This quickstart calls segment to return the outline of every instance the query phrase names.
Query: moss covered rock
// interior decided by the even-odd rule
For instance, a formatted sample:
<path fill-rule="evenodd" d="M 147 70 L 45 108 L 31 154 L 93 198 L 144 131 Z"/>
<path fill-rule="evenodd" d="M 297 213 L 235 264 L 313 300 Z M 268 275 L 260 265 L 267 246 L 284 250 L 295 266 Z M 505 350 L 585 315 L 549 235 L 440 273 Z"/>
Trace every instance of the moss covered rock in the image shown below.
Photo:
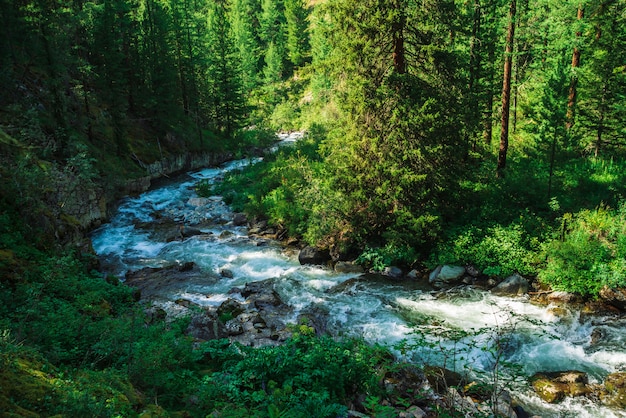
<path fill-rule="evenodd" d="M 573 370 L 568 371 L 550 372 L 537 373 L 531 377 L 531 383 L 533 388 L 540 398 L 549 403 L 557 403 L 561 401 L 567 396 L 583 396 L 589 394 L 591 390 L 588 385 L 588 378 L 586 373 Z"/>

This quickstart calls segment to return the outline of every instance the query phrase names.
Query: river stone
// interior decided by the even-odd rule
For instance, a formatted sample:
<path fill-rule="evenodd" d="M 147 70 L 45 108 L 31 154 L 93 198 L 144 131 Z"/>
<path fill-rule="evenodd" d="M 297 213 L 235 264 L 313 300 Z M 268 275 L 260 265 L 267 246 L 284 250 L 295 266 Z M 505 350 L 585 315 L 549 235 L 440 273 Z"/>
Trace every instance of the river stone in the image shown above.
<path fill-rule="evenodd" d="M 220 318 L 227 317 L 230 319 L 234 318 L 244 312 L 244 309 L 241 303 L 233 299 L 229 298 L 221 304 L 217 309 L 217 313 Z"/>
<path fill-rule="evenodd" d="M 194 314 L 191 318 L 190 322 L 186 330 L 186 334 L 194 338 L 205 341 L 224 338 L 227 337 L 227 333 L 222 323 L 217 318 L 215 313 L 208 311 L 202 311 L 202 312 Z"/>
<path fill-rule="evenodd" d="M 393 278 L 398 279 L 402 277 L 403 276 L 403 272 L 400 268 L 393 266 L 387 266 L 383 271 L 383 275 Z"/>
<path fill-rule="evenodd" d="M 610 305 L 623 311 L 626 310 L 626 289 L 622 288 L 614 289 L 604 286 L 599 293 L 600 298 Z"/>
<path fill-rule="evenodd" d="M 424 373 L 432 389 L 441 394 L 446 393 L 449 387 L 460 387 L 466 384 L 464 377 L 460 373 L 438 366 L 424 366 Z"/>
<path fill-rule="evenodd" d="M 234 273 L 231 270 L 227 269 L 221 269 L 220 272 L 220 276 L 226 278 L 232 279 L 234 277 Z"/>
<path fill-rule="evenodd" d="M 339 261 L 334 265 L 334 270 L 338 273 L 351 273 L 360 274 L 364 272 L 363 268 L 359 265 L 352 262 L 346 261 Z"/>
<path fill-rule="evenodd" d="M 312 246 L 307 246 L 301 250 L 299 254 L 298 259 L 301 265 L 313 264 L 314 265 L 323 265 L 331 260 L 330 254 L 328 250 L 322 250 Z"/>
<path fill-rule="evenodd" d="M 461 266 L 455 266 L 445 265 L 443 266 L 438 266 L 429 276 L 429 283 L 433 286 L 439 288 L 445 287 L 458 282 L 462 277 L 465 273 L 465 268 Z"/>
<path fill-rule="evenodd" d="M 547 299 L 549 302 L 556 303 L 565 304 L 578 303 L 582 302 L 582 298 L 579 295 L 562 291 L 555 291 L 547 294 Z"/>
<path fill-rule="evenodd" d="M 622 409 L 626 408 L 626 373 L 622 372 L 616 372 L 618 373 L 613 373 L 607 376 L 604 382 L 603 391 L 601 391 L 599 396 L 602 402 L 606 405 Z"/>
<path fill-rule="evenodd" d="M 207 205 L 210 201 L 209 199 L 200 197 L 193 197 L 188 200 L 187 204 L 191 206 L 198 207 L 202 207 Z"/>
<path fill-rule="evenodd" d="M 236 319 L 231 319 L 224 324 L 224 330 L 228 336 L 235 336 L 240 335 L 244 333 L 244 329 L 241 323 Z"/>
<path fill-rule="evenodd" d="M 248 220 L 247 219 L 246 215 L 242 213 L 235 213 L 233 217 L 233 225 L 237 226 L 241 226 L 246 225 Z"/>
<path fill-rule="evenodd" d="M 427 417 L 427 414 L 422 409 L 417 406 L 414 405 L 409 407 L 406 411 L 403 411 L 399 412 L 398 417 L 401 418 L 423 418 Z"/>
<path fill-rule="evenodd" d="M 545 372 L 537 373 L 531 377 L 530 381 L 533 388 L 540 398 L 549 403 L 557 403 L 561 401 L 567 396 L 577 397 L 586 395 L 591 393 L 591 389 L 587 386 L 588 382 L 588 378 L 586 373 L 573 370 L 568 371 L 552 372 Z"/>
<path fill-rule="evenodd" d="M 517 273 L 510 276 L 503 281 L 491 290 L 491 293 L 498 296 L 519 296 L 523 295 L 527 293 L 529 288 L 529 281 Z"/>

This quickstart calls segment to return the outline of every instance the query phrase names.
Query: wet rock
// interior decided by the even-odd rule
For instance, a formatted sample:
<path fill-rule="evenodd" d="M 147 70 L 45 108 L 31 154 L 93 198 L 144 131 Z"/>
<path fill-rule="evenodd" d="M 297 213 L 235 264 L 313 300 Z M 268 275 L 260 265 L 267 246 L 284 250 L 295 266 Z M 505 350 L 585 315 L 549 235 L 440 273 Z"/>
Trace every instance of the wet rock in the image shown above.
<path fill-rule="evenodd" d="M 467 416 L 472 417 L 479 416 L 480 412 L 477 406 L 474 402 L 470 397 L 464 397 L 459 393 L 457 389 L 453 387 L 449 387 L 446 392 L 445 402 L 446 408 L 452 410 L 460 412 L 461 416 Z"/>
<path fill-rule="evenodd" d="M 176 265 L 160 268 L 146 268 L 136 271 L 127 273 L 125 281 L 125 285 L 136 288 L 140 293 L 142 301 L 156 298 L 160 298 L 172 300 L 172 295 L 195 286 L 205 285 L 208 283 L 216 282 L 217 278 L 201 270 L 194 264 L 186 264 L 180 265 Z"/>
<path fill-rule="evenodd" d="M 207 311 L 203 311 L 192 315 L 189 325 L 186 330 L 186 334 L 199 340 L 205 340 L 205 341 L 223 338 L 228 336 L 223 324 L 219 320 L 214 312 Z"/>
<path fill-rule="evenodd" d="M 186 308 L 197 307 L 199 308 L 199 305 L 187 299 L 185 299 L 179 298 L 181 299 L 176 299 L 175 302 L 178 305 Z"/>
<path fill-rule="evenodd" d="M 437 366 L 424 366 L 424 373 L 432 389 L 438 393 L 442 394 L 447 392 L 448 388 L 453 387 L 460 387 L 465 385 L 466 381 L 460 373 Z"/>
<path fill-rule="evenodd" d="M 199 235 L 202 235 L 203 233 L 202 231 L 196 228 L 191 227 L 183 225 L 182 225 L 179 230 L 180 234 L 183 238 L 188 238 Z"/>
<path fill-rule="evenodd" d="M 608 406 L 622 409 L 626 408 L 626 372 L 618 372 L 610 374 L 606 377 L 599 394 L 599 397 L 602 403 Z"/>
<path fill-rule="evenodd" d="M 383 271 L 383 275 L 396 279 L 400 279 L 403 275 L 403 271 L 399 268 L 394 266 L 385 267 Z"/>
<path fill-rule="evenodd" d="M 510 276 L 503 281 L 492 289 L 491 293 L 498 296 L 519 296 L 523 295 L 527 293 L 529 288 L 529 281 L 517 273 Z"/>
<path fill-rule="evenodd" d="M 325 293 L 333 294 L 344 293 L 349 294 L 353 294 L 356 292 L 363 281 L 363 276 L 351 278 L 328 289 Z"/>
<path fill-rule="evenodd" d="M 568 371 L 535 373 L 530 380 L 533 388 L 540 398 L 549 403 L 557 403 L 561 401 L 567 396 L 577 397 L 589 394 L 591 390 L 588 385 L 588 378 L 586 373 L 573 370 Z"/>
<path fill-rule="evenodd" d="M 196 197 L 192 197 L 187 202 L 188 206 L 201 207 L 208 205 L 210 201 L 208 198 Z"/>
<path fill-rule="evenodd" d="M 248 220 L 245 214 L 241 213 L 235 213 L 233 217 L 233 225 L 236 226 L 242 226 L 247 224 Z"/>
<path fill-rule="evenodd" d="M 222 231 L 219 235 L 219 239 L 226 239 L 231 237 L 235 234 L 231 231 L 225 230 L 226 231 Z"/>
<path fill-rule="evenodd" d="M 247 302 L 254 306 L 258 309 L 262 309 L 268 307 L 277 307 L 283 303 L 280 297 L 273 287 L 273 281 L 268 280 L 245 284 L 245 288 L 241 290 L 241 295 L 246 298 Z"/>
<path fill-rule="evenodd" d="M 364 273 L 363 267 L 359 265 L 352 262 L 346 261 L 339 261 L 334 265 L 334 270 L 338 273 L 352 273 L 359 274 Z"/>
<path fill-rule="evenodd" d="M 327 263 L 331 260 L 330 254 L 328 250 L 322 250 L 312 246 L 307 246 L 301 250 L 299 254 L 298 259 L 301 265 L 313 264 L 314 265 L 323 265 Z"/>
<path fill-rule="evenodd" d="M 429 283 L 433 286 L 437 288 L 441 288 L 449 286 L 458 283 L 462 278 L 465 273 L 465 268 L 461 266 L 453 266 L 446 265 L 442 266 L 438 266 L 429 276 Z"/>
<path fill-rule="evenodd" d="M 608 304 L 613 306 L 618 309 L 622 311 L 626 310 L 626 289 L 622 288 L 614 289 L 605 286 L 600 290 L 599 295 L 602 300 Z"/>
<path fill-rule="evenodd" d="M 403 411 L 399 412 L 398 417 L 401 418 L 423 418 L 427 417 L 427 413 L 425 412 L 420 408 L 418 406 L 412 405 L 405 411 Z"/>
<path fill-rule="evenodd" d="M 547 294 L 546 298 L 548 302 L 553 303 L 562 304 L 566 304 L 581 303 L 582 299 L 580 295 L 575 294 L 561 291 L 555 291 Z"/>
<path fill-rule="evenodd" d="M 196 266 L 197 265 L 193 262 L 186 262 L 179 265 L 179 271 L 181 272 L 185 272 L 192 271 Z"/>
<path fill-rule="evenodd" d="M 167 312 L 163 309 L 156 306 L 152 306 L 144 310 L 146 324 L 152 324 L 156 323 L 161 322 L 167 317 Z"/>
<path fill-rule="evenodd" d="M 231 270 L 227 269 L 221 269 L 220 272 L 220 276 L 226 278 L 232 279 L 234 276 L 233 272 Z"/>
<path fill-rule="evenodd" d="M 217 313 L 220 318 L 227 318 L 225 321 L 235 318 L 244 312 L 245 310 L 241 303 L 233 299 L 228 299 L 222 303 L 217 309 Z"/>
<path fill-rule="evenodd" d="M 322 305 L 314 305 L 303 310 L 298 317 L 298 323 L 306 325 L 312 327 L 315 331 L 316 335 L 320 336 L 327 334 L 327 328 L 329 316 L 328 308 Z"/>
<path fill-rule="evenodd" d="M 236 319 L 231 319 L 224 324 L 224 329 L 225 333 L 229 336 L 235 336 L 240 335 L 244 333 L 244 329 L 241 323 L 241 322 Z"/>

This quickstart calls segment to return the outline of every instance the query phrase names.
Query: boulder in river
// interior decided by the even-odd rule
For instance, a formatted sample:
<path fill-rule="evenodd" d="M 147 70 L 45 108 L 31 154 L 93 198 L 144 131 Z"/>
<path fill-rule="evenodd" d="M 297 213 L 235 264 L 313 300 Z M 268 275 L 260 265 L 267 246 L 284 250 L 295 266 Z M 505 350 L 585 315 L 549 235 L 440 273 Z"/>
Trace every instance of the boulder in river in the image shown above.
<path fill-rule="evenodd" d="M 530 380 L 533 388 L 539 397 L 546 402 L 551 403 L 557 403 L 563 400 L 567 396 L 577 397 L 586 395 L 591 393 L 591 389 L 588 385 L 588 378 L 586 373 L 574 370 L 569 371 L 549 372 L 540 372 L 532 376 Z"/>
<path fill-rule="evenodd" d="M 403 271 L 399 268 L 394 266 L 387 266 L 383 271 L 383 275 L 396 279 L 400 279 L 403 275 Z"/>
<path fill-rule="evenodd" d="M 600 400 L 605 404 L 609 406 L 624 409 L 626 408 L 626 373 L 622 372 L 617 372 L 609 375 L 605 379 L 603 387 L 599 395 Z"/>
<path fill-rule="evenodd" d="M 599 293 L 600 298 L 605 302 L 610 305 L 622 311 L 626 310 L 626 289 L 620 288 L 615 289 L 604 286 Z"/>
<path fill-rule="evenodd" d="M 465 273 L 465 268 L 461 266 L 442 265 L 444 266 L 438 266 L 429 276 L 429 283 L 434 287 L 438 288 L 442 288 L 450 286 L 460 282 L 462 278 Z"/>
<path fill-rule="evenodd" d="M 216 278 L 201 270 L 193 263 L 182 263 L 160 268 L 144 268 L 140 270 L 127 273 L 125 283 L 128 286 L 136 288 L 141 291 L 141 299 L 152 299 L 156 298 L 169 299 L 178 292 L 196 285 L 204 285 L 216 281 Z"/>
<path fill-rule="evenodd" d="M 529 288 L 529 281 L 517 273 L 510 276 L 503 281 L 492 289 L 491 293 L 498 296 L 519 296 L 523 295 L 527 293 Z"/>
<path fill-rule="evenodd" d="M 234 226 L 242 226 L 247 224 L 248 220 L 245 214 L 243 213 L 235 213 L 233 216 L 233 221 L 232 221 Z"/>
<path fill-rule="evenodd" d="M 339 261 L 334 265 L 334 270 L 338 273 L 354 273 L 359 274 L 364 273 L 364 269 L 358 264 L 353 263 L 355 262 L 345 261 Z"/>
<path fill-rule="evenodd" d="M 331 260 L 330 253 L 328 250 L 323 250 L 316 247 L 311 246 L 307 246 L 301 250 L 299 254 L 298 259 L 301 265 L 305 265 L 309 264 L 316 265 L 323 265 L 327 263 Z"/>

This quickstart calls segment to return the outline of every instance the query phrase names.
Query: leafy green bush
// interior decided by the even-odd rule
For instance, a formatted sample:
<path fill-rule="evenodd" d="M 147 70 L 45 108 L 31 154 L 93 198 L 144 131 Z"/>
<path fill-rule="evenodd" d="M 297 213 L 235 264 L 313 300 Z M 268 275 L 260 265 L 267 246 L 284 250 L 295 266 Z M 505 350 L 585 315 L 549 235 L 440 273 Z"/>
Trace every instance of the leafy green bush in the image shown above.
<path fill-rule="evenodd" d="M 226 346 L 222 343 L 212 343 L 206 349 L 206 355 L 219 370 L 205 377 L 198 396 L 206 409 L 227 410 L 235 406 L 247 405 L 250 410 L 241 416 L 335 417 L 345 414 L 347 403 L 361 394 L 379 394 L 377 367 L 391 360 L 387 351 L 379 347 L 372 347 L 359 340 L 346 340 L 336 341 L 329 337 L 316 338 L 307 332 L 297 334 L 282 346 L 254 349 L 237 345 Z"/>
<path fill-rule="evenodd" d="M 567 215 L 562 218 L 561 236 L 547 243 L 546 247 L 547 265 L 539 274 L 540 280 L 548 284 L 555 289 L 579 293 L 588 296 L 595 296 L 605 286 L 613 288 L 626 286 L 626 204 L 622 203 L 618 210 L 611 210 L 602 206 L 594 210 L 584 210 L 574 215 Z"/>
<path fill-rule="evenodd" d="M 430 258 L 431 265 L 444 264 L 473 264 L 487 275 L 504 276 L 517 272 L 523 275 L 530 275 L 535 274 L 540 264 L 541 242 L 541 237 L 535 235 L 527 229 L 531 222 L 516 222 L 507 226 L 497 225 L 484 228 L 474 225 L 464 227 L 452 234 L 450 238 L 440 245 Z"/>
<path fill-rule="evenodd" d="M 367 247 L 356 260 L 356 263 L 363 265 L 365 268 L 380 272 L 384 270 L 387 267 L 394 265 L 398 265 L 409 266 L 416 261 L 417 255 L 414 249 L 408 246 L 398 247 L 391 244 L 388 244 L 383 247 L 375 248 Z"/>

